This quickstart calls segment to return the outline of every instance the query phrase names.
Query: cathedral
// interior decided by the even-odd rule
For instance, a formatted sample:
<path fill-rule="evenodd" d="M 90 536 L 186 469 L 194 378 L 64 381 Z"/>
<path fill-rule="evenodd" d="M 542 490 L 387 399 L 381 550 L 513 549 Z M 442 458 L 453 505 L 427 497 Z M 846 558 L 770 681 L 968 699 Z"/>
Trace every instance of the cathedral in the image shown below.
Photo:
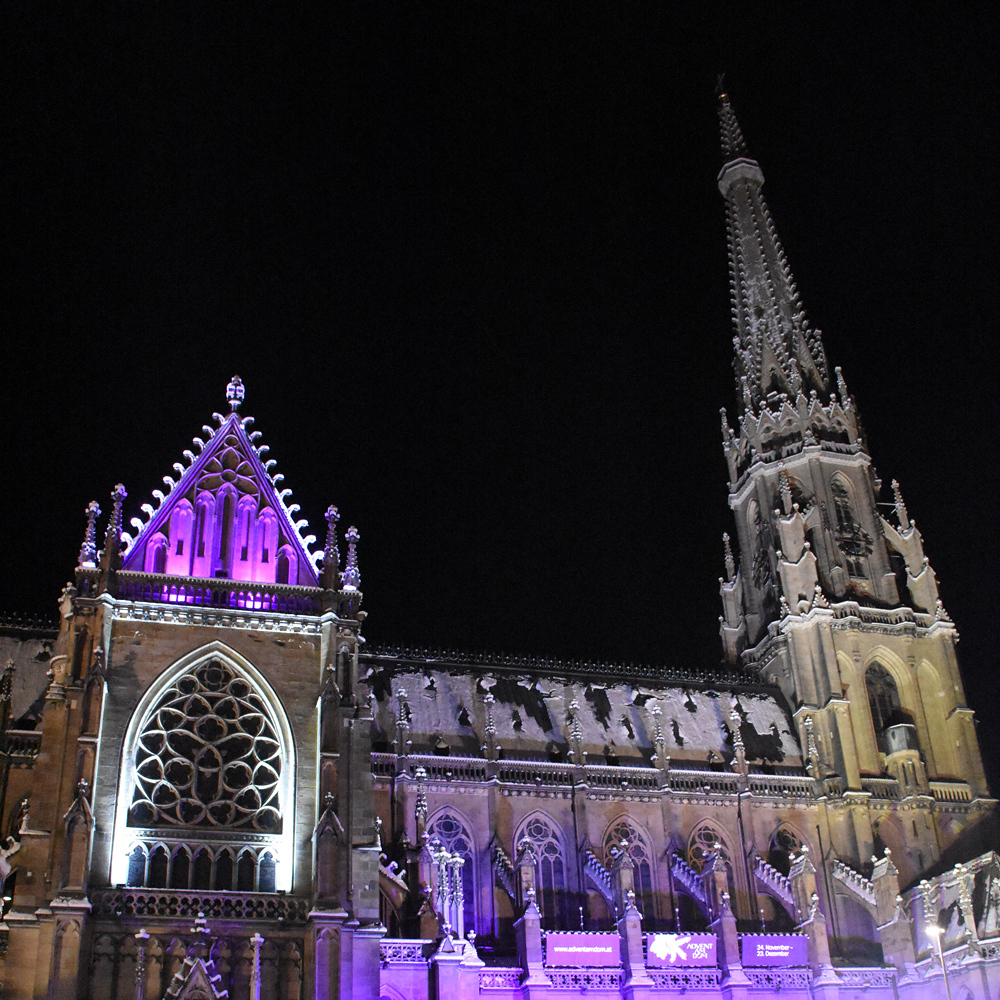
<path fill-rule="evenodd" d="M 11 618 L 0 629 L 0 997 L 15 998 L 305 1000 L 525 1000 L 585 996 L 593 1000 L 654 1000 L 659 997 L 996 998 L 1000 992 L 1000 858 L 993 852 L 994 810 L 956 656 L 957 635 L 898 484 L 879 480 L 845 378 L 808 322 L 762 192 L 763 170 L 750 155 L 727 96 L 719 99 L 723 164 L 717 180 L 727 215 L 735 360 L 735 407 L 720 420 L 733 528 L 724 540 L 718 667 L 670 670 L 527 658 L 476 657 L 364 645 L 360 534 L 329 507 L 321 546 L 308 527 L 245 409 L 240 378 L 149 502 L 135 506 L 119 484 L 106 511 L 90 503 L 74 577 L 60 597 L 58 628 Z"/>

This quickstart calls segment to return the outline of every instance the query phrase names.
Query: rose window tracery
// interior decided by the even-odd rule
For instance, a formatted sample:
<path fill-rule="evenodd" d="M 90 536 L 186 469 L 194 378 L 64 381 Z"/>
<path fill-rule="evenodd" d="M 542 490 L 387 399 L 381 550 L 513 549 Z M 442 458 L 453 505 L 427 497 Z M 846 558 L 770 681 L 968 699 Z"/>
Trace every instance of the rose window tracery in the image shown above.
<path fill-rule="evenodd" d="M 238 440 L 235 435 L 231 435 L 224 441 L 225 447 L 209 459 L 203 470 L 198 486 L 199 491 L 215 492 L 226 483 L 233 484 L 241 495 L 259 496 L 259 491 L 254 466 L 248 457 L 241 453 Z"/>
<path fill-rule="evenodd" d="M 243 827 L 274 835 L 282 830 L 278 794 L 281 766 L 281 746 L 266 702 L 245 678 L 219 660 L 200 664 L 178 678 L 161 697 L 136 742 L 134 760 L 136 780 L 129 815 L 130 826 Z"/>

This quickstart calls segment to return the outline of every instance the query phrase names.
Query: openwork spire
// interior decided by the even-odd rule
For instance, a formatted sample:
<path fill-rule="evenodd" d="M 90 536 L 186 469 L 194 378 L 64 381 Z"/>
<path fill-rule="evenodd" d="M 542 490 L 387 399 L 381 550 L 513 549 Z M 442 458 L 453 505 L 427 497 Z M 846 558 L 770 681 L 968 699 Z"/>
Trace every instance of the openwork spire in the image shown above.
<path fill-rule="evenodd" d="M 792 399 L 814 391 L 828 397 L 833 389 L 819 331 L 809 328 L 790 269 L 767 206 L 760 191 L 765 179 L 758 163 L 749 156 L 745 141 L 727 94 L 720 94 L 719 116 L 722 148 L 725 161 L 718 178 L 720 191 L 726 200 L 729 247 L 737 396 L 741 410 L 756 412 L 782 395 Z"/>

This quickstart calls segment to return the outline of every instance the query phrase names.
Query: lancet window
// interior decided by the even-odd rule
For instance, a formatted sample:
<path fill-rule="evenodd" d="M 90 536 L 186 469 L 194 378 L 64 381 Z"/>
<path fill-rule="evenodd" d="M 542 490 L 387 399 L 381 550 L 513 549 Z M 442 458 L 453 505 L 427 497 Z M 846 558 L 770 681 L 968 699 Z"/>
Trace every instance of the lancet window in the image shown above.
<path fill-rule="evenodd" d="M 636 825 L 628 817 L 623 817 L 610 828 L 605 838 L 604 850 L 606 863 L 611 860 L 615 852 L 627 842 L 627 849 L 634 866 L 633 876 L 638 908 L 642 914 L 643 927 L 652 927 L 655 920 L 655 900 L 653 880 L 653 857 L 648 840 Z"/>
<path fill-rule="evenodd" d="M 547 817 L 535 815 L 525 823 L 515 840 L 515 853 L 520 842 L 525 836 L 532 842 L 537 858 L 536 881 L 536 901 L 541 913 L 543 925 L 550 928 L 566 927 L 566 869 L 562 844 L 553 824 Z"/>
<path fill-rule="evenodd" d="M 850 489 L 841 478 L 835 477 L 831 483 L 831 492 L 833 500 L 836 524 L 835 535 L 838 546 L 844 554 L 851 578 L 862 578 L 866 576 L 865 567 L 867 557 L 872 551 L 872 539 L 858 521 L 853 509 Z"/>
<path fill-rule="evenodd" d="M 451 854 L 460 856 L 463 860 L 462 875 L 463 903 L 462 908 L 465 932 L 475 928 L 476 864 L 476 856 L 473 838 L 461 820 L 452 811 L 445 811 L 437 815 L 426 828 L 430 840 L 437 838 L 442 848 Z"/>
<path fill-rule="evenodd" d="M 900 715 L 901 703 L 896 682 L 890 673 L 879 663 L 875 662 L 866 669 L 865 681 L 873 724 L 876 734 L 880 734 L 889 726 L 897 722 L 903 721 Z"/>
<path fill-rule="evenodd" d="M 792 855 L 801 851 L 803 846 L 801 838 L 787 826 L 780 826 L 771 837 L 769 846 L 768 863 L 783 875 L 788 876 L 790 869 Z"/>

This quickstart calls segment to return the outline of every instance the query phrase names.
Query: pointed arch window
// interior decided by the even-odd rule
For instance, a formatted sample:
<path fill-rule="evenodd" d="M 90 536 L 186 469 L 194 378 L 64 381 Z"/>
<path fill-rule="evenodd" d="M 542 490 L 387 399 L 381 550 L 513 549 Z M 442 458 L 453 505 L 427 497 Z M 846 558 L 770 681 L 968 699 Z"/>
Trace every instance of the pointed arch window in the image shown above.
<path fill-rule="evenodd" d="M 831 481 L 831 493 L 833 500 L 836 525 L 835 536 L 837 543 L 847 562 L 849 573 L 852 578 L 862 578 L 866 576 L 866 560 L 872 550 L 872 540 L 855 516 L 852 498 L 852 490 L 846 481 L 838 475 Z"/>
<path fill-rule="evenodd" d="M 543 926 L 554 929 L 568 926 L 566 916 L 566 869 L 563 846 L 554 823 L 546 816 L 534 815 L 524 824 L 515 840 L 515 852 L 520 841 L 526 837 L 531 841 L 537 856 L 536 884 L 537 888 L 536 900 L 540 910 Z"/>
<path fill-rule="evenodd" d="M 731 880 L 733 876 L 733 867 L 730 853 L 724 840 L 716 829 L 708 823 L 703 823 L 692 832 L 688 845 L 688 862 L 695 870 L 700 871 L 710 855 L 716 855 L 724 864 Z"/>
<path fill-rule="evenodd" d="M 638 906 L 642 914 L 642 924 L 644 928 L 651 929 L 655 921 L 655 898 L 653 878 L 653 856 L 648 839 L 639 828 L 627 817 L 622 817 L 611 826 L 605 838 L 604 849 L 606 863 L 627 841 L 627 849 L 634 866 L 634 883 Z"/>
<path fill-rule="evenodd" d="M 168 553 L 168 543 L 166 537 L 160 533 L 156 533 L 150 539 L 146 546 L 144 571 L 148 573 L 165 573 Z"/>
<path fill-rule="evenodd" d="M 215 575 L 222 577 L 229 577 L 233 562 L 234 533 L 236 516 L 236 491 L 231 487 L 222 487 L 218 493 L 221 504 L 217 511 L 219 538 L 218 559 L 216 565 Z"/>
<path fill-rule="evenodd" d="M 880 734 L 891 725 L 907 721 L 901 714 L 901 703 L 897 685 L 893 677 L 882 664 L 875 662 L 868 667 L 865 674 L 865 682 L 875 734 Z"/>
<path fill-rule="evenodd" d="M 770 840 L 767 860 L 769 864 L 787 878 L 790 870 L 792 856 L 799 853 L 803 847 L 803 842 L 797 833 L 784 824 L 775 831 Z"/>
<path fill-rule="evenodd" d="M 255 542 L 256 551 L 255 556 L 256 568 L 254 579 L 265 581 L 274 581 L 277 541 L 277 519 L 275 513 L 269 506 L 259 512 L 257 519 L 257 528 Z"/>
<path fill-rule="evenodd" d="M 281 771 L 281 750 L 275 724 L 265 701 L 244 678 L 222 661 L 210 660 L 181 675 L 161 696 L 136 741 L 133 758 L 135 781 L 128 817 L 129 826 L 155 827 L 174 826 L 218 828 L 238 827 L 264 833 L 280 833 L 282 821 L 278 793 Z"/>
<path fill-rule="evenodd" d="M 436 837 L 444 849 L 463 858 L 462 875 L 464 928 L 466 932 L 476 928 L 476 854 L 474 840 L 464 823 L 451 810 L 446 810 L 433 818 L 427 829 L 429 841 Z"/>

